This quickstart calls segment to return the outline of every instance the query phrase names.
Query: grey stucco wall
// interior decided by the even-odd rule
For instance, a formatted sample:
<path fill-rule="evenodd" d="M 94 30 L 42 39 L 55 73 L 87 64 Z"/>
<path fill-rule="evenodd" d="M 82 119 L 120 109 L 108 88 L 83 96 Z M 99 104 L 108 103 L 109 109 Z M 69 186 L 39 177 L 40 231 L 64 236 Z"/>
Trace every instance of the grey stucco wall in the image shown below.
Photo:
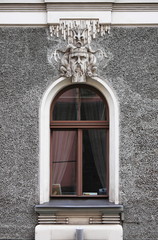
<path fill-rule="evenodd" d="M 0 178 L 1 182 L 0 187 L 0 239 L 34 239 L 34 228 L 37 223 L 37 219 L 34 209 L 34 205 L 39 203 L 39 108 L 41 99 L 44 92 L 50 83 L 58 78 L 58 64 L 54 62 L 50 63 L 51 52 L 60 47 L 66 44 L 57 38 L 49 39 L 47 28 L 25 28 L 0 28 L 0 48 L 1 110 L 1 126 L 0 130 L 1 162 Z M 124 233 L 124 240 L 153 240 L 157 239 L 156 227 L 157 189 L 157 147 L 156 143 L 157 133 L 157 108 L 158 104 L 157 79 L 158 74 L 157 65 L 157 55 L 158 49 L 157 44 L 158 28 L 138 28 L 112 28 L 110 34 L 96 40 L 92 43 L 94 50 L 99 48 L 107 52 L 107 58 L 102 61 L 99 66 L 98 73 L 101 78 L 107 80 L 116 93 L 120 107 L 120 203 L 124 204 L 125 216 L 125 220 L 123 225 Z"/>

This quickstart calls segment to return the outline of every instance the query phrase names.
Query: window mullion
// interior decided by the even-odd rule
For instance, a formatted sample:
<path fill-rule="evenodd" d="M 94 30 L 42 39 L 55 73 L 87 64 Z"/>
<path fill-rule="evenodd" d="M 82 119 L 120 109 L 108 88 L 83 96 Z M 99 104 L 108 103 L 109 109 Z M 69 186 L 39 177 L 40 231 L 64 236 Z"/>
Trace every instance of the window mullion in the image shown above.
<path fill-rule="evenodd" d="M 80 196 L 82 195 L 82 129 L 78 129 L 78 155 L 77 170 L 77 195 Z"/>

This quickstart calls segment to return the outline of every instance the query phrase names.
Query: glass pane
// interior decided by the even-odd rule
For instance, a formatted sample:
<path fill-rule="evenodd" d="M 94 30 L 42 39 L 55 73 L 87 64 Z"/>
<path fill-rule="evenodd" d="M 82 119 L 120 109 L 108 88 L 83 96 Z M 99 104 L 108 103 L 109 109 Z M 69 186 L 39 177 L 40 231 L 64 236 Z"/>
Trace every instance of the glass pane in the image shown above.
<path fill-rule="evenodd" d="M 108 119 L 107 118 L 106 113 L 106 105 L 102 98 L 94 91 L 90 89 L 83 87 L 76 87 L 78 88 L 73 88 L 66 91 L 59 97 L 55 103 L 53 111 L 53 120 L 99 120 L 99 121 Z"/>
<path fill-rule="evenodd" d="M 77 120 L 77 110 L 78 88 L 75 88 L 68 90 L 63 93 L 57 100 L 54 107 L 53 114 L 53 120 Z"/>
<path fill-rule="evenodd" d="M 57 130 L 52 132 L 51 150 L 52 168 L 52 195 L 72 195 L 76 194 L 76 171 L 77 149 L 77 132 L 72 130 L 64 131 Z"/>
<path fill-rule="evenodd" d="M 107 194 L 106 183 L 106 130 L 104 129 L 90 129 L 86 130 L 83 130 L 83 195 L 103 195 Z"/>
<path fill-rule="evenodd" d="M 105 104 L 101 97 L 93 91 L 89 89 L 85 88 L 81 88 L 80 90 L 81 104 L 81 120 L 105 120 L 106 109 L 105 108 Z"/>

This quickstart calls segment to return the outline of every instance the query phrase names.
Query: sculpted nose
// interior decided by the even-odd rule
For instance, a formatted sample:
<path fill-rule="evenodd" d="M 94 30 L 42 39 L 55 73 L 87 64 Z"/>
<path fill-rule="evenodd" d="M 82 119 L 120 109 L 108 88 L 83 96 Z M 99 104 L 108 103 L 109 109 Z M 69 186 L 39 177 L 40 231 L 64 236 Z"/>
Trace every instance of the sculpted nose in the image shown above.
<path fill-rule="evenodd" d="M 80 63 L 81 61 L 79 56 L 77 59 L 77 63 Z"/>

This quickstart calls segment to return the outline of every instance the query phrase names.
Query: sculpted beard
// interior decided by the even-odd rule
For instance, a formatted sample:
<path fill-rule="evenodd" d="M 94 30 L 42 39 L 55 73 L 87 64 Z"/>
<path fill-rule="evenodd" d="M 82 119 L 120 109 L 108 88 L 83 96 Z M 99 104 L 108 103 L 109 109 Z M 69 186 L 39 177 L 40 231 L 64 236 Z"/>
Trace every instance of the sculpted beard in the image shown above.
<path fill-rule="evenodd" d="M 87 54 L 81 54 L 75 55 L 77 54 L 72 54 L 71 57 L 70 63 L 73 74 L 74 75 L 76 75 L 81 76 L 86 74 L 87 67 L 88 61 L 88 59 Z"/>

